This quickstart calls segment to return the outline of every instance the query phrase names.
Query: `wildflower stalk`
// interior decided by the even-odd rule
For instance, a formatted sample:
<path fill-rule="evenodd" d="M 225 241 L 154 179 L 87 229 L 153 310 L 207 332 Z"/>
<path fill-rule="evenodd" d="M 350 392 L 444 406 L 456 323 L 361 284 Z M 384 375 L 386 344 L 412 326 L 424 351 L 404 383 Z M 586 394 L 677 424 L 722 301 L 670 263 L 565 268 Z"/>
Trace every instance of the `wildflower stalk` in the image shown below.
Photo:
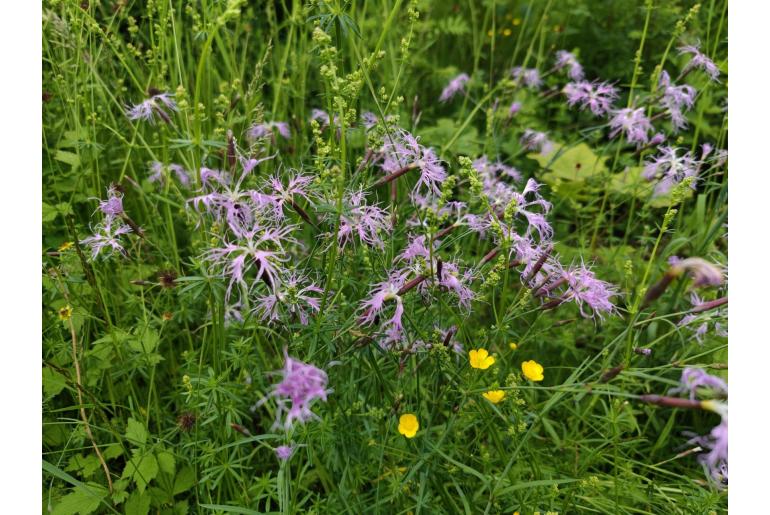
<path fill-rule="evenodd" d="M 391 182 L 396 180 L 397 178 L 418 167 L 418 163 L 411 163 L 392 173 L 376 182 L 372 187 L 375 188 Z"/>
<path fill-rule="evenodd" d="M 71 350 L 73 363 L 75 370 L 76 388 L 80 415 L 84 425 L 84 430 L 90 441 L 105 474 L 108 485 L 109 492 L 113 493 L 113 485 L 109 469 L 103 456 L 95 440 L 89 424 L 84 405 L 82 392 L 83 388 L 81 371 L 78 356 L 77 336 L 71 315 L 67 320 L 68 328 L 70 332 L 71 340 Z M 63 286 L 60 284 L 62 293 L 66 301 L 69 302 L 69 296 Z M 61 281 L 60 276 L 56 278 Z"/>
<path fill-rule="evenodd" d="M 690 311 L 690 313 L 698 313 L 710 310 L 719 307 L 728 303 L 728 297 L 726 296 L 711 301 L 705 302 L 697 306 Z"/>

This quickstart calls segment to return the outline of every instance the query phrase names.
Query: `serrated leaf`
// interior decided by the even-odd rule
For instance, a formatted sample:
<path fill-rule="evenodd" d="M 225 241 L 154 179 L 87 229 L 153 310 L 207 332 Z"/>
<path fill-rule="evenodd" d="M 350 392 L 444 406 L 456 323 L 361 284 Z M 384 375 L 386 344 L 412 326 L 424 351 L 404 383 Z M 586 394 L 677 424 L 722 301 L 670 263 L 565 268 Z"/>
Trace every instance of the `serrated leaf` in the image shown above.
<path fill-rule="evenodd" d="M 159 467 L 156 457 L 151 453 L 141 454 L 143 453 L 136 453 L 127 464 L 123 472 L 122 477 L 132 479 L 136 484 L 139 491 L 144 492 L 147 486 L 157 475 L 159 471 Z"/>
<path fill-rule="evenodd" d="M 43 201 L 42 206 L 42 220 L 44 223 L 48 222 L 52 222 L 58 216 L 59 212 L 55 207 L 50 205 Z"/>
<path fill-rule="evenodd" d="M 87 515 L 96 511 L 99 507 L 102 498 L 106 497 L 108 490 L 102 486 L 94 483 L 88 483 L 88 489 L 77 485 L 71 492 L 60 499 L 59 503 L 53 507 L 52 515 L 73 515 L 78 514 L 83 515 Z"/>
<path fill-rule="evenodd" d="M 147 440 L 147 431 L 144 425 L 133 418 L 129 418 L 128 420 L 126 432 L 125 436 L 132 444 L 138 447 L 144 446 Z"/>
<path fill-rule="evenodd" d="M 59 394 L 66 386 L 66 378 L 60 373 L 49 367 L 44 367 L 42 370 L 42 377 L 43 389 L 46 397 L 53 397 Z"/>
<path fill-rule="evenodd" d="M 144 492 L 135 491 L 130 496 L 124 507 L 126 515 L 147 515 L 150 509 L 151 497 L 148 493 Z"/>
<path fill-rule="evenodd" d="M 146 328 L 142 334 L 129 340 L 128 343 L 129 348 L 137 352 L 141 352 L 147 354 L 153 353 L 157 349 L 160 338 L 157 332 L 151 328 Z"/>
<path fill-rule="evenodd" d="M 161 451 L 157 453 L 157 458 L 160 470 L 165 473 L 169 475 L 173 475 L 175 471 L 175 457 L 171 452 L 167 451 Z"/>
<path fill-rule="evenodd" d="M 95 471 L 100 467 L 100 463 L 95 454 L 90 454 L 85 456 L 78 454 L 71 456 L 66 470 L 69 471 L 77 472 L 79 476 L 87 478 L 92 476 Z"/>

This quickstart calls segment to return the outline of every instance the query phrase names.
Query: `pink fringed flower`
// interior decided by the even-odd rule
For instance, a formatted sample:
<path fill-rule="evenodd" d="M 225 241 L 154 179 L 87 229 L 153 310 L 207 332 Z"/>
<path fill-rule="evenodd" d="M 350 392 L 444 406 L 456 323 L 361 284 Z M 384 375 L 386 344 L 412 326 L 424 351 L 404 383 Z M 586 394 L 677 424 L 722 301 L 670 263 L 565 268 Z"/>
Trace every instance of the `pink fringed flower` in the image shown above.
<path fill-rule="evenodd" d="M 699 50 L 699 46 L 690 45 L 686 45 L 679 48 L 680 54 L 688 54 L 692 55 L 691 59 L 682 71 L 682 76 L 694 69 L 701 69 L 705 71 L 713 81 L 717 81 L 720 74 L 720 71 L 714 62 Z"/>
<path fill-rule="evenodd" d="M 280 282 L 280 286 L 274 289 L 268 294 L 257 299 L 254 311 L 262 320 L 276 321 L 281 319 L 282 313 L 286 313 L 289 317 L 298 317 L 302 325 L 308 325 L 309 317 L 320 310 L 320 298 L 312 294 L 320 294 L 324 291 L 314 283 L 307 280 L 307 278 L 293 272 Z M 291 321 L 287 318 L 286 322 Z"/>
<path fill-rule="evenodd" d="M 556 61 L 554 67 L 557 71 L 566 68 L 568 69 L 568 74 L 571 79 L 575 81 L 580 81 L 584 78 L 584 74 L 582 66 L 573 54 L 564 50 L 560 50 L 556 52 Z"/>
<path fill-rule="evenodd" d="M 443 90 L 439 99 L 440 102 L 446 102 L 459 93 L 465 93 L 465 85 L 471 79 L 466 73 L 461 73 L 450 81 L 448 85 Z"/>
<path fill-rule="evenodd" d="M 339 246 L 343 248 L 352 240 L 354 235 L 361 241 L 370 246 L 384 249 L 384 245 L 379 233 L 389 231 L 387 213 L 376 205 L 366 205 L 365 200 L 365 193 L 361 190 L 348 194 L 345 198 L 346 209 L 341 216 L 337 238 Z"/>
<path fill-rule="evenodd" d="M 579 104 L 582 111 L 587 108 L 596 116 L 602 116 L 611 110 L 612 104 L 617 97 L 617 92 L 616 88 L 605 82 L 594 82 L 581 81 L 577 82 L 568 83 L 563 90 L 567 98 L 568 105 L 572 107 Z"/>
<path fill-rule="evenodd" d="M 332 390 L 327 388 L 328 376 L 323 370 L 290 357 L 284 348 L 285 362 L 284 369 L 279 372 L 282 376 L 282 380 L 274 386 L 271 392 L 256 405 L 261 405 L 270 397 L 275 398 L 277 403 L 276 420 L 272 428 L 291 429 L 295 422 L 304 423 L 311 420 L 320 418 L 310 410 L 312 405 L 316 400 L 326 401 Z"/>
<path fill-rule="evenodd" d="M 650 121 L 644 113 L 644 108 L 625 108 L 613 111 L 614 115 L 610 122 L 611 131 L 609 136 L 612 138 L 616 136 L 621 132 L 625 133 L 626 140 L 630 143 L 636 143 L 639 147 L 647 143 L 649 139 L 649 132 L 653 131 L 654 129 Z"/>

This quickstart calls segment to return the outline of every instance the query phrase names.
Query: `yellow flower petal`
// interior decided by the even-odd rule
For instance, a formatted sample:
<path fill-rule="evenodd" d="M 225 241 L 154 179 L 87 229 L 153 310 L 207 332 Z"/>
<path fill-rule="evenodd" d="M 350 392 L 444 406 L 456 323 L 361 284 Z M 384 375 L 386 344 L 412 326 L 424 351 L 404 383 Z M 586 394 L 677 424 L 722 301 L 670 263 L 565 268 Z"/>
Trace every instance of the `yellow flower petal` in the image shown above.
<path fill-rule="evenodd" d="M 408 413 L 400 416 L 399 421 L 398 429 L 399 433 L 403 435 L 408 438 L 413 438 L 416 434 L 419 429 L 419 423 L 417 417 L 413 414 Z"/>
<path fill-rule="evenodd" d="M 493 390 L 485 392 L 481 395 L 488 400 L 494 404 L 497 404 L 502 401 L 505 396 L 505 391 L 499 390 Z"/>
<path fill-rule="evenodd" d="M 543 366 L 532 360 L 521 363 L 522 372 L 526 378 L 532 381 L 542 381 L 544 378 L 543 372 L 544 370 Z"/>
<path fill-rule="evenodd" d="M 517 343 L 513 342 L 509 343 L 510 350 L 516 350 L 518 347 Z"/>
<path fill-rule="evenodd" d="M 492 356 L 490 356 L 487 350 L 482 348 L 483 349 L 474 349 L 469 352 L 469 358 L 470 364 L 472 368 L 481 369 L 483 370 L 488 368 L 495 363 L 495 358 Z"/>

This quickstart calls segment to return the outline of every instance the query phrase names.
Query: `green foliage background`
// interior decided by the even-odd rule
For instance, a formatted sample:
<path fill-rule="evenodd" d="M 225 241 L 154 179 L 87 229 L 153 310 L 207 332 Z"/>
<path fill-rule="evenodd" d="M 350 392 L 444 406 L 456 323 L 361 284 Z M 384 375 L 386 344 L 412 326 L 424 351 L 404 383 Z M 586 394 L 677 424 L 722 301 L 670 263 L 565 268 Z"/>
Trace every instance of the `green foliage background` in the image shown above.
<path fill-rule="evenodd" d="M 726 377 L 727 341 L 710 333 L 702 344 L 676 324 L 689 307 L 685 282 L 676 283 L 657 304 L 639 313 L 628 312 L 635 299 L 666 270 L 669 255 L 700 256 L 726 264 L 727 172 L 706 177 L 660 230 L 671 199 L 651 200 L 649 185 L 639 177 L 643 156 L 608 141 L 589 116 L 569 110 L 560 98 L 544 101 L 531 93 L 518 92 L 524 108 L 510 128 L 487 111 L 500 80 L 513 64 L 547 70 L 557 49 L 575 50 L 587 73 L 641 94 L 652 90 L 659 68 L 682 69 L 678 44 L 698 40 L 724 73 L 721 85 L 692 77 L 701 94 L 677 145 L 691 150 L 705 142 L 726 146 L 726 1 L 704 1 L 694 12 L 692 2 L 590 1 L 445 1 L 268 2 L 153 0 L 43 1 L 43 388 L 43 510 L 59 515 L 79 513 L 447 513 L 721 513 L 727 510 L 727 491 L 708 483 L 687 442 L 686 431 L 704 435 L 718 422 L 714 415 L 641 405 L 635 395 L 665 392 L 677 383 L 683 366 L 701 366 Z M 382 351 L 356 326 L 356 306 L 407 242 L 404 228 L 396 232 L 383 253 L 360 248 L 329 262 L 310 227 L 302 233 L 311 251 L 302 265 L 332 270 L 334 303 L 310 325 L 225 324 L 222 281 L 207 273 L 199 258 L 210 238 L 185 208 L 186 195 L 170 182 L 160 191 L 146 180 L 149 161 L 178 162 L 192 170 L 221 163 L 228 129 L 238 136 L 261 120 L 289 120 L 295 135 L 281 155 L 283 166 L 306 169 L 335 184 L 329 169 L 354 170 L 365 152 L 366 136 L 354 130 L 341 150 L 329 135 L 330 155 L 320 162 L 308 120 L 312 108 L 335 109 L 312 32 L 316 22 L 332 37 L 339 77 L 365 69 L 360 87 L 345 97 L 351 107 L 396 115 L 457 171 L 457 156 L 500 155 L 547 186 L 558 252 L 566 259 L 594 261 L 598 275 L 622 288 L 621 314 L 596 325 L 570 306 L 546 313 L 527 303 L 513 274 L 485 290 L 485 301 L 468 317 L 445 305 L 408 304 L 408 317 L 426 341 L 437 341 L 432 324 L 457 325 L 465 349 L 484 347 L 496 353 L 499 362 L 483 377 L 441 346 L 419 356 Z M 296 429 L 290 439 L 303 446 L 282 466 L 272 452 L 286 437 L 271 431 L 274 407 L 251 408 L 268 390 L 282 364 L 284 346 L 294 356 L 328 369 L 333 395 L 313 408 L 322 419 Z M 127 258 L 92 262 L 77 247 L 58 249 L 87 235 L 97 200 L 112 182 L 125 188 L 125 209 L 147 233 L 147 240 L 134 239 Z M 174 126 L 128 122 L 123 109 L 143 99 L 150 88 L 175 93 L 181 109 Z M 522 151 L 516 132 L 526 127 L 549 131 L 562 150 L 546 158 Z M 444 252 L 476 263 L 489 249 L 482 240 L 466 235 L 449 238 Z M 473 75 L 472 95 L 445 105 L 436 100 L 447 81 L 461 71 Z M 527 383 L 517 371 L 524 359 L 535 359 L 547 369 L 544 383 Z M 418 413 L 421 429 L 414 440 L 397 433 L 398 413 Z M 89 425 L 113 480 L 112 493 L 79 412 L 78 388 Z M 494 384 L 510 389 L 505 402 L 494 406 L 479 395 Z M 169 269 L 177 276 L 175 288 L 161 288 L 157 275 Z M 73 306 L 72 328 L 57 315 L 65 305 Z M 601 382 L 605 371 L 622 364 L 625 369 L 609 382 Z M 628 354 L 633 347 L 653 348 L 651 358 Z M 76 385 L 73 337 L 83 385 Z M 384 50 L 375 67 L 363 60 Z"/>

